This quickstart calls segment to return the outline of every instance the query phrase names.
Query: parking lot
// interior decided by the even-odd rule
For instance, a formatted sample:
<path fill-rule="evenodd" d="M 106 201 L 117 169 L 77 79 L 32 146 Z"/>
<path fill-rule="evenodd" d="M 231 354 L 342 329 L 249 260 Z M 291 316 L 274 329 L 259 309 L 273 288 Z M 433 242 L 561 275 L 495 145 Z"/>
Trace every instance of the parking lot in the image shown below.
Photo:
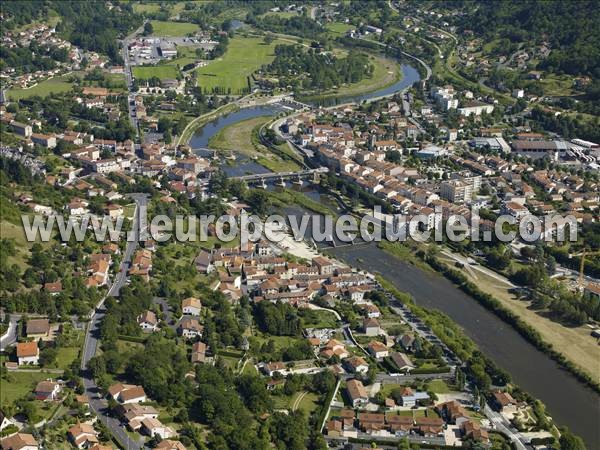
<path fill-rule="evenodd" d="M 171 59 L 177 57 L 177 47 L 189 47 L 200 48 L 206 51 L 212 50 L 219 42 L 203 37 L 171 37 L 167 38 L 157 37 L 141 37 L 128 43 L 128 49 L 130 62 L 132 66 L 141 65 L 155 64 L 165 59 Z M 163 54 L 164 48 L 173 51 L 166 54 Z"/>

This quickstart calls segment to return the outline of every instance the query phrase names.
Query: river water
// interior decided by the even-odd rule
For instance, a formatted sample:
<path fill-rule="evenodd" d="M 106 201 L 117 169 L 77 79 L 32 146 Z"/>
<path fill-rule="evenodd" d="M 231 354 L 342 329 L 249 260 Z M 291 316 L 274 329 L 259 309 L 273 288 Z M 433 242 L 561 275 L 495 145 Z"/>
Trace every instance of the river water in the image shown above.
<path fill-rule="evenodd" d="M 543 402 L 559 425 L 566 425 L 585 440 L 588 449 L 600 450 L 600 396 L 585 386 L 519 335 L 516 331 L 440 275 L 428 273 L 394 258 L 375 246 L 374 244 L 330 249 L 334 255 L 352 265 L 373 272 L 377 272 L 393 283 L 400 290 L 408 292 L 413 296 L 417 304 L 442 311 L 458 323 L 483 352 L 509 373 L 517 384 Z M 225 126 L 244 120 L 260 116 L 277 114 L 282 110 L 273 105 L 243 109 L 215 119 L 196 132 L 191 141 L 191 146 L 200 154 L 207 145 L 212 136 Z M 418 72 L 412 66 L 402 65 L 404 77 L 393 85 L 383 90 L 359 96 L 338 99 L 335 103 L 360 102 L 364 100 L 392 94 L 409 86 L 420 79 Z M 249 173 L 264 173 L 269 171 L 257 163 L 239 156 L 233 165 L 224 165 L 225 172 L 233 176 Z M 297 215 L 313 213 L 295 207 L 287 209 L 286 213 Z M 309 196 L 319 201 L 319 194 L 312 192 Z"/>
<path fill-rule="evenodd" d="M 562 369 L 545 354 L 539 351 L 511 327 L 440 275 L 425 272 L 418 268 L 398 260 L 380 249 L 374 244 L 336 248 L 329 250 L 332 254 L 352 265 L 373 272 L 377 272 L 393 283 L 400 290 L 409 292 L 419 306 L 438 309 L 458 323 L 485 354 L 492 358 L 498 365 L 510 373 L 514 381 L 524 389 L 545 403 L 549 411 L 558 424 L 567 426 L 585 440 L 589 449 L 600 449 L 600 397 L 592 390 L 586 387 L 566 371 Z"/>

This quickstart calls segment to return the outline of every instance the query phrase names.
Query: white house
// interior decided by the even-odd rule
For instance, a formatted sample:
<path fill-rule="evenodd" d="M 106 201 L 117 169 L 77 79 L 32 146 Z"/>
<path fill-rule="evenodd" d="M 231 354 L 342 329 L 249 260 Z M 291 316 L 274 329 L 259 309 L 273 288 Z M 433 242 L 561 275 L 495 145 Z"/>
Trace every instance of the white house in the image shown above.
<path fill-rule="evenodd" d="M 118 383 L 117 384 L 110 386 L 108 390 L 109 395 L 116 401 L 123 404 L 136 403 L 140 403 L 145 402 L 147 398 L 146 394 L 144 390 L 141 386 Z"/>
<path fill-rule="evenodd" d="M 141 421 L 142 427 L 142 431 L 148 435 L 153 436 L 157 435 L 161 437 L 161 439 L 166 439 L 171 437 L 175 435 L 175 432 L 169 427 L 161 423 L 158 419 L 149 417 Z"/>
<path fill-rule="evenodd" d="M 143 330 L 152 332 L 158 330 L 158 320 L 155 313 L 151 311 L 146 311 L 140 315 L 137 319 L 138 323 Z"/>
<path fill-rule="evenodd" d="M 19 365 L 33 364 L 37 365 L 39 362 L 39 349 L 36 341 L 31 342 L 17 343 L 17 356 Z"/>
<path fill-rule="evenodd" d="M 200 316 L 201 310 L 201 302 L 198 298 L 190 297 L 182 300 L 182 311 L 184 315 Z"/>

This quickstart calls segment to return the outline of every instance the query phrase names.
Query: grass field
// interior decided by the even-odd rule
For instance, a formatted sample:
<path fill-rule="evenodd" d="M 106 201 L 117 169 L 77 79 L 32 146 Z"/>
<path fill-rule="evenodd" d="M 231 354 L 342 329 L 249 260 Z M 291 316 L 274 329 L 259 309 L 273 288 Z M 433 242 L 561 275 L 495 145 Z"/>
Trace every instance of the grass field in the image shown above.
<path fill-rule="evenodd" d="M 163 21 L 158 21 L 154 20 L 150 22 L 152 23 L 153 31 L 152 36 L 179 37 L 194 33 L 198 31 L 199 29 L 198 25 L 190 23 L 177 22 Z"/>
<path fill-rule="evenodd" d="M 394 61 L 380 56 L 370 55 L 369 59 L 374 68 L 373 75 L 369 78 L 365 78 L 357 83 L 342 86 L 334 90 L 321 93 L 314 96 L 320 99 L 337 97 L 341 97 L 364 94 L 388 87 L 401 79 L 402 75 L 400 65 Z"/>
<path fill-rule="evenodd" d="M 433 380 L 427 383 L 427 390 L 436 393 L 443 394 L 451 392 L 448 386 L 445 381 L 441 380 Z"/>
<path fill-rule="evenodd" d="M 133 7 L 134 12 L 139 14 L 152 13 L 158 12 L 160 9 L 160 4 L 158 3 L 151 3 L 145 4 L 135 3 L 134 2 Z"/>
<path fill-rule="evenodd" d="M 148 79 L 153 77 L 157 77 L 161 79 L 175 79 L 179 71 L 176 66 L 170 65 L 157 65 L 159 66 L 139 67 L 133 67 L 133 74 L 136 79 Z"/>
<path fill-rule="evenodd" d="M 30 257 L 30 249 L 34 242 L 28 242 L 26 239 L 25 233 L 22 225 L 15 224 L 6 220 L 0 220 L 0 237 L 8 239 L 13 239 L 15 243 L 16 253 L 14 256 L 9 256 L 5 262 L 11 265 L 16 264 L 23 269 L 28 267 L 28 261 Z M 40 242 L 44 247 L 48 247 L 55 243 L 54 239 L 51 239 L 50 242 L 45 243 L 40 241 L 38 236 L 37 242 Z"/>
<path fill-rule="evenodd" d="M 248 77 L 263 65 L 271 62 L 274 58 L 274 47 L 283 42 L 274 41 L 268 45 L 264 43 L 262 38 L 234 37 L 229 43 L 227 51 L 222 57 L 197 70 L 198 76 L 198 85 L 209 92 L 216 87 L 226 90 L 230 89 L 232 94 L 239 94 L 248 88 Z"/>
<path fill-rule="evenodd" d="M 330 311 L 318 310 L 305 309 L 301 311 L 300 315 L 303 319 L 304 327 L 317 328 L 337 328 L 337 322 L 336 318 L 333 313 L 329 312 Z"/>
<path fill-rule="evenodd" d="M 567 75 L 563 75 L 547 74 L 538 82 L 542 87 L 543 91 L 545 95 L 556 96 L 569 96 L 574 94 L 573 85 L 573 78 Z"/>
<path fill-rule="evenodd" d="M 507 308 L 539 332 L 544 340 L 552 345 L 554 349 L 563 354 L 570 360 L 585 370 L 588 374 L 596 379 L 598 378 L 598 361 L 600 361 L 600 348 L 595 340 L 590 334 L 590 330 L 586 326 L 576 327 L 566 327 L 529 308 L 530 302 L 516 299 L 508 290 L 509 286 L 479 271 L 475 271 L 476 278 L 468 271 L 463 268 L 461 272 L 477 285 L 480 289 L 496 298 Z M 448 258 L 442 258 L 447 263 L 453 265 L 453 261 Z"/>
<path fill-rule="evenodd" d="M 44 81 L 28 89 L 12 89 L 8 91 L 8 97 L 12 100 L 18 100 L 35 96 L 39 96 L 44 97 L 50 95 L 48 94 L 66 92 L 71 90 L 73 85 L 65 79 L 67 77 L 56 77 Z"/>
<path fill-rule="evenodd" d="M 12 371 L 0 380 L 2 388 L 0 390 L 0 403 L 3 407 L 23 397 L 32 392 L 38 382 L 49 378 L 53 378 L 51 374 L 38 372 L 24 372 Z"/>
<path fill-rule="evenodd" d="M 333 33 L 338 35 L 340 34 L 344 34 L 348 31 L 354 28 L 355 28 L 352 24 L 348 24 L 340 22 L 329 22 L 325 27 L 327 30 Z"/>
<path fill-rule="evenodd" d="M 256 159 L 258 163 L 275 172 L 286 171 L 294 171 L 299 169 L 299 165 L 293 161 L 282 158 L 270 152 L 268 148 L 257 142 L 257 136 L 258 128 L 270 120 L 269 116 L 258 117 L 238 122 L 223 128 L 210 139 L 208 147 L 228 152 L 235 151 Z"/>

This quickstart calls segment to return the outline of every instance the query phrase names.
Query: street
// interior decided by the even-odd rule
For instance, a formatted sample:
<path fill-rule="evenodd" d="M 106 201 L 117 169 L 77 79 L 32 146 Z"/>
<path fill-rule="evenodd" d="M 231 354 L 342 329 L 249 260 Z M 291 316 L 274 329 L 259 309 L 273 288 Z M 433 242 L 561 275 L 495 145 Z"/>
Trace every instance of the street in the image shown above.
<path fill-rule="evenodd" d="M 100 325 L 106 313 L 104 302 L 107 297 L 116 297 L 120 294 L 120 290 L 126 282 L 128 269 L 134 252 L 138 244 L 140 232 L 140 208 L 146 206 L 148 200 L 144 194 L 131 194 L 136 203 L 133 225 L 133 230 L 135 238 L 128 241 L 123 257 L 120 270 L 116 275 L 113 283 L 105 296 L 97 306 L 90 319 L 86 333 L 81 365 L 82 375 L 85 392 L 89 399 L 91 410 L 96 413 L 100 421 L 105 424 L 112 435 L 124 448 L 138 450 L 144 448 L 143 442 L 139 442 L 131 438 L 118 420 L 109 416 L 106 400 L 102 399 L 102 394 L 95 381 L 87 369 L 87 364 L 95 355 L 98 349 L 100 334 Z"/>

